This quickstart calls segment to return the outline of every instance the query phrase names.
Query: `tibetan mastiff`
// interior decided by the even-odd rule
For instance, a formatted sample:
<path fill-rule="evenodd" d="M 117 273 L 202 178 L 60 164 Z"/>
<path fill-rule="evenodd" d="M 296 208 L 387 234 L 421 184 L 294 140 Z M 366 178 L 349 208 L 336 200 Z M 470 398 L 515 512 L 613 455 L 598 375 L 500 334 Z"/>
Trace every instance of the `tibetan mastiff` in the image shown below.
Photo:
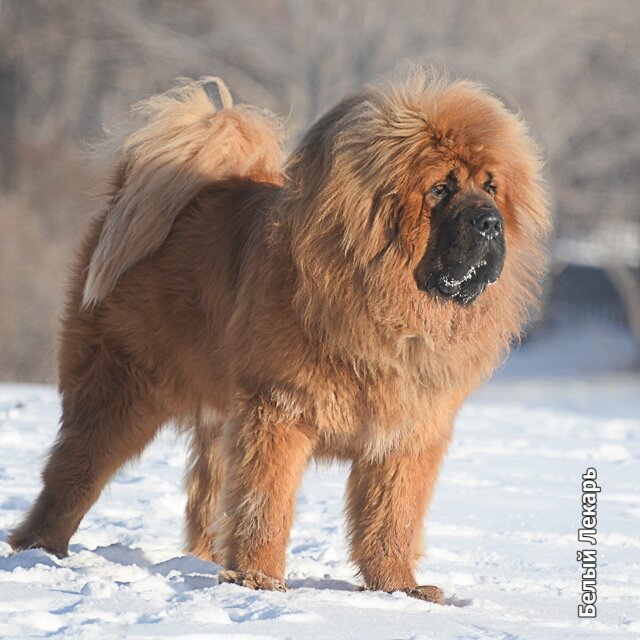
<path fill-rule="evenodd" d="M 311 127 L 288 158 L 283 154 L 282 128 L 276 118 L 251 106 L 234 106 L 225 84 L 216 77 L 184 82 L 167 93 L 143 101 L 134 110 L 139 122 L 120 143 L 107 203 L 92 224 L 74 267 L 62 325 L 59 353 L 60 430 L 43 473 L 44 488 L 23 523 L 9 534 L 14 550 L 40 547 L 62 557 L 79 523 L 114 473 L 125 463 L 140 454 L 167 421 L 177 423 L 191 438 L 186 518 L 188 551 L 223 565 L 219 579 L 255 588 L 285 590 L 285 557 L 300 478 L 312 459 L 350 461 L 346 506 L 351 554 L 367 589 L 404 592 L 429 601 L 443 602 L 442 590 L 415 582 L 423 521 L 461 402 L 492 372 L 519 333 L 538 295 L 550 222 L 539 154 L 522 119 L 478 84 L 415 71 L 400 80 L 369 87 L 337 104 Z"/>

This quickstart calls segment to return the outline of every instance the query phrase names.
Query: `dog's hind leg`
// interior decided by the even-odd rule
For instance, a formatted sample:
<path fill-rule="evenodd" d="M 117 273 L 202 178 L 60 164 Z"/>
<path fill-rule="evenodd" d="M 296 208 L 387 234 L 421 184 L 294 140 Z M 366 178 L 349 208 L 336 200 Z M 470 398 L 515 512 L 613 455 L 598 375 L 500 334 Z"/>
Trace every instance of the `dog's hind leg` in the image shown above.
<path fill-rule="evenodd" d="M 186 522 L 187 551 L 203 559 L 219 563 L 219 558 L 213 553 L 213 541 L 212 526 L 222 483 L 224 462 L 221 448 L 222 422 L 218 416 L 209 416 L 205 411 L 199 411 L 191 426 L 190 459 L 186 477 L 187 491 Z"/>
<path fill-rule="evenodd" d="M 43 473 L 44 488 L 23 523 L 10 533 L 9 542 L 15 550 L 42 548 L 60 556 L 67 555 L 69 540 L 111 476 L 126 462 L 139 454 L 152 439 L 167 417 L 146 372 L 136 370 L 129 360 L 115 356 L 102 345 L 91 347 L 78 345 L 72 355 L 83 353 L 85 366 L 77 370 L 71 367 L 61 373 L 60 387 L 63 409 L 60 429 Z"/>

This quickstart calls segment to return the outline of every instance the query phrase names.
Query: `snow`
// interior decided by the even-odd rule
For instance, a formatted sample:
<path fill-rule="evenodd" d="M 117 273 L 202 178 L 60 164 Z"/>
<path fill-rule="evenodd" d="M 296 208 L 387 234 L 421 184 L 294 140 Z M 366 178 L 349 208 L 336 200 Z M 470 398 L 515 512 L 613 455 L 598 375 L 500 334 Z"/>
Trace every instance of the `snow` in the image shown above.
<path fill-rule="evenodd" d="M 471 279 L 476 273 L 478 269 L 482 267 L 487 265 L 486 260 L 481 260 L 478 264 L 471 267 L 461 279 L 454 279 L 446 275 L 441 276 L 440 281 L 446 286 L 452 288 L 458 287 L 465 282 Z"/>
<path fill-rule="evenodd" d="M 0 638 L 220 638 L 231 636 L 237 639 L 289 638 L 457 640 L 579 639 L 640 638 L 640 381 L 629 374 L 573 376 L 539 380 L 503 374 L 468 402 L 459 416 L 456 433 L 426 525 L 426 556 L 420 564 L 419 581 L 442 586 L 448 599 L 442 607 L 395 594 L 361 592 L 347 554 L 342 507 L 347 467 L 311 468 L 303 481 L 288 556 L 288 594 L 253 592 L 234 585 L 217 583 L 218 566 L 181 553 L 184 499 L 181 482 L 185 456 L 184 442 L 167 429 L 136 463 L 122 470 L 86 517 L 72 541 L 70 557 L 60 560 L 36 549 L 11 556 L 5 533 L 18 521 L 39 490 L 39 471 L 56 431 L 60 403 L 53 387 L 0 384 Z M 598 503 L 598 618 L 579 621 L 581 567 L 575 553 L 586 546 L 577 539 L 581 513 L 580 479 L 587 467 L 596 467 L 602 491 Z"/>

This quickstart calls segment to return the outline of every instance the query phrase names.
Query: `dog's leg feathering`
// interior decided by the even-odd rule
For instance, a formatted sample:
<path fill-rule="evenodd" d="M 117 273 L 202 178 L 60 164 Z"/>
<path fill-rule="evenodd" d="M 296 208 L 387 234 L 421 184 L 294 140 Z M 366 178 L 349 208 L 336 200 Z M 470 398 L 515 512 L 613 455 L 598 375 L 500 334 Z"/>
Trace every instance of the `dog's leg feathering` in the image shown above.
<path fill-rule="evenodd" d="M 439 587 L 418 585 L 414 576 L 415 566 L 422 553 L 422 529 L 424 515 L 432 494 L 440 464 L 447 445 L 439 445 L 419 454 L 392 453 L 380 460 L 354 460 L 349 480 L 347 503 L 352 560 L 357 564 L 368 589 L 391 592 L 402 591 L 413 597 L 442 604 L 444 597 Z"/>
<path fill-rule="evenodd" d="M 187 472 L 187 491 L 186 522 L 187 552 L 206 560 L 220 564 L 220 558 L 214 554 L 212 526 L 221 490 L 223 474 L 223 457 L 221 449 L 221 438 L 222 424 L 217 421 L 207 421 L 199 414 L 194 423 L 190 446 L 190 462 Z"/>
<path fill-rule="evenodd" d="M 60 431 L 43 473 L 44 488 L 23 523 L 10 532 L 8 541 L 15 551 L 40 547 L 60 557 L 67 555 L 69 540 L 111 476 L 127 461 L 140 454 L 167 418 L 144 374 L 136 373 L 135 369 L 120 361 L 113 354 L 102 351 L 90 358 L 86 368 L 72 384 L 63 374 L 60 384 L 63 409 Z"/>
<path fill-rule="evenodd" d="M 270 405 L 257 404 L 246 408 L 226 427 L 225 440 L 227 447 L 223 496 L 215 528 L 214 548 L 223 561 L 226 571 L 221 573 L 220 580 L 234 583 L 256 589 L 284 590 L 285 555 L 294 514 L 295 498 L 301 477 L 311 455 L 313 447 L 313 434 L 307 426 L 289 416 L 283 416 L 278 408 Z"/>

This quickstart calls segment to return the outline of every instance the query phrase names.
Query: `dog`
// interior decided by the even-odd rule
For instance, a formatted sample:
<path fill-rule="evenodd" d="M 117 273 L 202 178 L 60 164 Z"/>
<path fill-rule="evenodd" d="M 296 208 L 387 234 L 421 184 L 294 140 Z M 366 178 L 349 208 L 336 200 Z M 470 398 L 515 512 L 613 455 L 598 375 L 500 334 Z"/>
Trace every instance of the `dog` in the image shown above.
<path fill-rule="evenodd" d="M 415 581 L 423 522 L 459 407 L 505 356 L 538 299 L 550 219 L 539 153 L 522 119 L 480 85 L 414 70 L 408 77 L 368 87 L 336 104 L 310 128 L 291 155 L 285 159 L 281 122 L 252 106 L 234 106 L 224 82 L 215 78 L 189 81 L 140 103 L 134 110 L 141 123 L 121 143 L 106 207 L 94 219 L 75 263 L 63 318 L 59 349 L 59 389 L 62 401 L 61 427 L 43 473 L 44 488 L 24 521 L 9 536 L 14 550 L 38 547 L 63 557 L 73 533 L 112 475 L 147 446 L 165 423 L 175 421 L 190 437 L 191 457 L 187 475 L 187 551 L 223 565 L 219 580 L 261 589 L 285 590 L 285 556 L 300 478 L 311 459 L 350 461 L 346 506 L 351 554 L 367 589 L 403 592 L 431 602 L 444 602 L 441 589 Z"/>

